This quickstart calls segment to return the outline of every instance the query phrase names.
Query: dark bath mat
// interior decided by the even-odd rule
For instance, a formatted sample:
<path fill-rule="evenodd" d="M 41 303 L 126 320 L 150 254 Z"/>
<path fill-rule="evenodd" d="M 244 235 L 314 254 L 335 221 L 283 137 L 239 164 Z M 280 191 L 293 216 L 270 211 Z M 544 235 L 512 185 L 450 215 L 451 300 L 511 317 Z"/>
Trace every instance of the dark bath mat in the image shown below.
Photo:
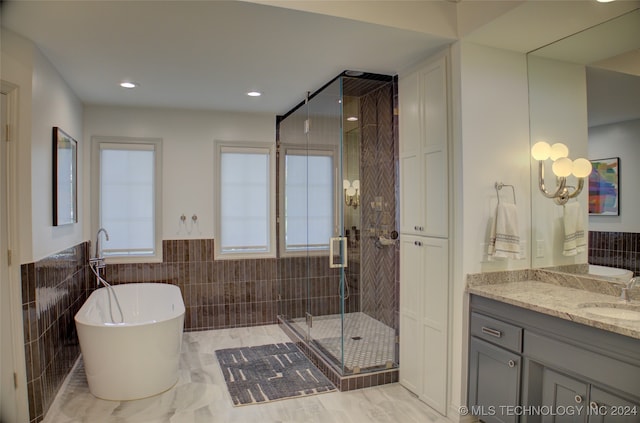
<path fill-rule="evenodd" d="M 334 391 L 335 387 L 309 360 L 292 342 L 258 346 L 222 349 L 215 352 L 233 402 L 234 406 L 253 404 Z"/>

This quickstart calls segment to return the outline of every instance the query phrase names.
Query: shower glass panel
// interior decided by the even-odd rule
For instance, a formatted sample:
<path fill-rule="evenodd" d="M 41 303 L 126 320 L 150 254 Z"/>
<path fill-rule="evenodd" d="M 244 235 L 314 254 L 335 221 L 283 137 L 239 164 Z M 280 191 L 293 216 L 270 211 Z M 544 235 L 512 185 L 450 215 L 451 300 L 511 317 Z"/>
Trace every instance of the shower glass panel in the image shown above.
<path fill-rule="evenodd" d="M 381 236 L 391 240 L 397 223 L 395 195 L 396 177 L 394 151 L 396 145 L 393 130 L 393 86 L 391 77 L 369 74 L 355 78 L 343 74 L 333 80 L 278 121 L 279 168 L 279 283 L 279 317 L 342 375 L 348 375 L 397 367 L 397 298 L 396 281 L 397 261 L 396 246 L 377 242 Z"/>

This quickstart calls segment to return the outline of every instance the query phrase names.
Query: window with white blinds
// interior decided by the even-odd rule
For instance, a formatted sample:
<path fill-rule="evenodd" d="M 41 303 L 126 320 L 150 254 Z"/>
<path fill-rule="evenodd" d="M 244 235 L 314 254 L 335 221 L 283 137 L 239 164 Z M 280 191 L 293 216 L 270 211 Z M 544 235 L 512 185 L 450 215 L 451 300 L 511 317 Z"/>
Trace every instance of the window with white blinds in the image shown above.
<path fill-rule="evenodd" d="M 161 241 L 159 212 L 160 208 L 160 188 L 161 144 L 159 140 L 151 141 L 102 140 L 97 143 L 95 150 L 97 166 L 98 204 L 98 228 L 105 228 L 109 235 L 109 240 L 101 240 L 102 251 L 105 257 L 159 257 L 161 253 Z"/>
<path fill-rule="evenodd" d="M 271 256 L 275 255 L 274 240 L 274 221 L 275 209 L 273 200 L 274 172 L 273 145 L 234 142 L 229 144 L 219 142 L 216 146 L 216 161 L 219 170 L 216 200 L 217 204 L 217 216 L 216 249 L 218 257 L 234 255 L 263 256 Z"/>
<path fill-rule="evenodd" d="M 333 188 L 334 184 L 333 157 L 333 151 L 325 150 L 304 150 L 286 149 L 284 156 L 284 200 L 283 204 L 284 224 L 284 252 L 308 251 L 323 251 L 329 249 L 329 240 L 333 234 L 334 216 L 334 201 Z"/>

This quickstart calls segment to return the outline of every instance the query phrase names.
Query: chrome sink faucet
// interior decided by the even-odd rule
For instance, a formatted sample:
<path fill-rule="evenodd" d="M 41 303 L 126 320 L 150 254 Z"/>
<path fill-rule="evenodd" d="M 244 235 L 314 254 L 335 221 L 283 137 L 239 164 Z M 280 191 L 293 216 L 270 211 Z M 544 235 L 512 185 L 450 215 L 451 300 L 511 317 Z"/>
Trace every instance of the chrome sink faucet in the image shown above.
<path fill-rule="evenodd" d="M 629 292 L 629 290 L 635 287 L 637 283 L 637 277 L 632 277 L 626 285 L 622 288 L 621 297 L 620 297 L 622 301 L 628 302 L 630 301 Z"/>

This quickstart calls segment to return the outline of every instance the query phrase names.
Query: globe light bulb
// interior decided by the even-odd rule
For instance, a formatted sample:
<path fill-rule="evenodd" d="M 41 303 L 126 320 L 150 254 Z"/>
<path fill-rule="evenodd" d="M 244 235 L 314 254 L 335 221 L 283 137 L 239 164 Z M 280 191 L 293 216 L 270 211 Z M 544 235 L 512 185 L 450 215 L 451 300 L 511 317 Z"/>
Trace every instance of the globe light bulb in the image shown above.
<path fill-rule="evenodd" d="M 345 180 L 347 179 L 343 180 L 343 189 L 347 189 L 351 187 L 351 183 L 347 180 Z"/>
<path fill-rule="evenodd" d="M 565 177 L 569 176 L 572 172 L 573 168 L 573 164 L 572 160 L 566 157 L 562 157 L 556 160 L 555 160 L 552 166 L 552 170 L 555 175 L 559 177 Z"/>
<path fill-rule="evenodd" d="M 536 160 L 546 160 L 549 156 L 551 147 L 548 143 L 544 141 L 540 141 L 533 146 L 531 150 L 532 157 Z"/>
<path fill-rule="evenodd" d="M 569 150 L 567 146 L 561 143 L 556 143 L 551 146 L 550 155 L 551 160 L 557 160 L 560 158 L 565 158 L 569 155 Z"/>
<path fill-rule="evenodd" d="M 592 169 L 592 165 L 590 161 L 584 158 L 579 158 L 573 161 L 572 170 L 573 175 L 579 178 L 583 178 L 588 177 L 591 173 Z"/>

